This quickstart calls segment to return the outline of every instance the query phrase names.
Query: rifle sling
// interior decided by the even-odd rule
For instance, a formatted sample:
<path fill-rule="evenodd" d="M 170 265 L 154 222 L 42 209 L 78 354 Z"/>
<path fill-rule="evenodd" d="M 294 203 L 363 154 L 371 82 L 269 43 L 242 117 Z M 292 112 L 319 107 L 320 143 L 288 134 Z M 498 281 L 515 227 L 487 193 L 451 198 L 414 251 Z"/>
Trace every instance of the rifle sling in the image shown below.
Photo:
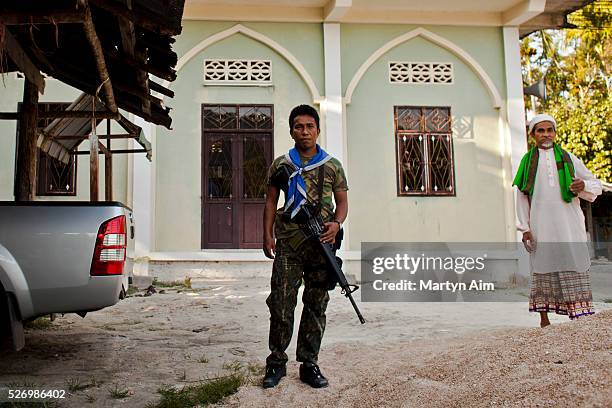
<path fill-rule="evenodd" d="M 325 173 L 325 164 L 322 165 L 318 167 L 318 179 L 317 183 L 318 197 L 317 210 L 320 215 L 322 209 L 323 193 L 323 188 Z"/>

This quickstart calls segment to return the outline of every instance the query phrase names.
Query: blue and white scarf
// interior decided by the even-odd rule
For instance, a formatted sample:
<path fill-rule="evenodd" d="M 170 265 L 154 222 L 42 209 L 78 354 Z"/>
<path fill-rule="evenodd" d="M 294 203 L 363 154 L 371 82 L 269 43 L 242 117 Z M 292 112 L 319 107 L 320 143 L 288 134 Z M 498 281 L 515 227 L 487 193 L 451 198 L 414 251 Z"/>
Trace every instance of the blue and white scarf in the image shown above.
<path fill-rule="evenodd" d="M 307 197 L 306 188 L 302 173 L 317 168 L 328 161 L 333 157 L 326 153 L 317 143 L 316 148 L 317 152 L 303 167 L 302 165 L 299 153 L 295 147 L 291 149 L 285 156 L 287 160 L 292 166 L 294 171 L 289 177 L 287 195 L 287 200 L 284 208 L 285 212 L 291 208 L 291 213 L 290 218 L 294 218 L 301 208 L 307 201 Z"/>

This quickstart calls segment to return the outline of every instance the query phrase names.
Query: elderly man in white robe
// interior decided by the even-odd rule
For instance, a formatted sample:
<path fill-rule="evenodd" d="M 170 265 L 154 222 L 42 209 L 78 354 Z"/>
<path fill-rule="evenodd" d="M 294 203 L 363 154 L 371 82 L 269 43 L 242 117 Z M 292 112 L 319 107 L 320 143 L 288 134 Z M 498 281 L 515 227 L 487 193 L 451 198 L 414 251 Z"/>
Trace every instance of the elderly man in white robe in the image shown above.
<path fill-rule="evenodd" d="M 513 184 L 518 187 L 516 207 L 518 221 L 517 228 L 523 235 L 522 241 L 530 254 L 531 274 L 531 285 L 529 303 L 529 312 L 540 312 L 540 327 L 549 326 L 548 311 L 567 316 L 571 319 L 594 313 L 589 272 L 590 262 L 584 216 L 580 207 L 580 198 L 592 202 L 602 191 L 602 185 L 576 156 L 562 149 L 555 141 L 556 133 L 556 123 L 553 117 L 544 114 L 535 116 L 529 123 L 529 134 L 534 137 L 536 145 L 523 158 Z"/>

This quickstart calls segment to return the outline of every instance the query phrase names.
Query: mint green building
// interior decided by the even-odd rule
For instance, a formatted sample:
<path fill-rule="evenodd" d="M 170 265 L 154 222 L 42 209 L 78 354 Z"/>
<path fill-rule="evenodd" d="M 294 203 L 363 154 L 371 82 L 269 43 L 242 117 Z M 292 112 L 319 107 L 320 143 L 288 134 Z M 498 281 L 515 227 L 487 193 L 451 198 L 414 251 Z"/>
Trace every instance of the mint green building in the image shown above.
<path fill-rule="evenodd" d="M 344 164 L 350 187 L 344 254 L 350 270 L 357 273 L 361 242 L 516 242 L 512 177 L 526 148 L 524 109 L 519 49 L 519 34 L 539 28 L 561 26 L 559 17 L 571 10 L 563 2 L 538 0 L 462 1 L 433 0 L 428 2 L 345 0 L 235 1 L 187 0 L 182 32 L 173 46 L 179 57 L 176 81 L 168 85 L 176 94 L 165 102 L 172 107 L 172 130 L 156 127 L 130 115 L 130 119 L 143 128 L 153 148 L 152 162 L 141 155 L 120 156 L 113 165 L 114 198 L 133 207 L 137 225 L 137 256 L 141 262 L 140 273 L 170 274 L 167 262 L 176 262 L 172 273 L 213 276 L 268 273 L 270 265 L 260 253 L 266 165 L 292 147 L 288 121 L 289 111 L 298 104 L 314 105 L 321 114 L 321 145 Z M 13 200 L 15 123 L 0 121 L 0 200 Z M 23 87 L 20 78 L 7 76 L 0 98 L 0 111 L 14 111 Z M 38 199 L 88 199 L 88 167 L 77 162 L 75 189 L 72 196 L 42 196 Z M 51 79 L 41 102 L 70 102 L 80 93 Z M 499 257 L 506 279 L 518 271 L 519 254 L 515 251 Z"/>

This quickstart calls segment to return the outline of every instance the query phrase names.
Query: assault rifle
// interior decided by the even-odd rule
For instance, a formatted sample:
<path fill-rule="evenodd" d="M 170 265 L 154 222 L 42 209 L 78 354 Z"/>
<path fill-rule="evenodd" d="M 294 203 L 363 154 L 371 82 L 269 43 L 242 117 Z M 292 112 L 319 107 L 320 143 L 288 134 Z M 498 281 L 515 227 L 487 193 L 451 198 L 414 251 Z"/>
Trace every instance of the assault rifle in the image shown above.
<path fill-rule="evenodd" d="M 328 268 L 328 274 L 332 274 L 328 278 L 330 285 L 329 290 L 333 290 L 338 283 L 341 288 L 341 293 L 348 298 L 355 311 L 360 322 L 364 325 L 365 321 L 351 294 L 360 288 L 358 285 L 349 284 L 341 268 L 342 260 L 335 255 L 335 249 L 339 248 L 342 230 L 336 235 L 336 245 L 321 242 L 320 237 L 325 228 L 323 220 L 316 206 L 308 203 L 302 206 L 300 210 L 294 217 L 294 222 L 298 223 L 308 239 L 314 240 L 318 245 Z M 272 177 L 273 183 L 285 192 L 285 199 L 287 199 L 287 185 L 290 174 L 289 168 L 281 165 L 277 171 Z"/>
<path fill-rule="evenodd" d="M 353 285 L 349 284 L 341 268 L 341 259 L 336 256 L 332 244 L 324 243 L 320 241 L 320 236 L 324 230 L 324 223 L 319 213 L 312 212 L 312 206 L 304 205 L 301 209 L 302 214 L 306 221 L 301 226 L 309 239 L 315 240 L 318 244 L 328 267 L 328 273 L 333 272 L 333 275 L 330 280 L 333 285 L 332 290 L 337 282 L 341 288 L 341 293 L 349 299 L 354 309 L 361 324 L 365 324 L 365 320 L 362 315 L 351 294 L 360 288 L 358 285 Z"/>

